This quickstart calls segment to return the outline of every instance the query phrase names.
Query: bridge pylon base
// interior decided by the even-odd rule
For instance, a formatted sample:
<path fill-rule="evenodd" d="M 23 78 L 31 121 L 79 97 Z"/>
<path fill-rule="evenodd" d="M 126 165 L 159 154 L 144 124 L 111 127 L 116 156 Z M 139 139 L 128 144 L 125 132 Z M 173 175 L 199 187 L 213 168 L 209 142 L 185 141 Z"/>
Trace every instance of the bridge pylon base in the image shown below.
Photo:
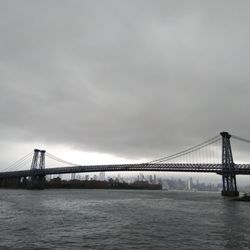
<path fill-rule="evenodd" d="M 45 176 L 40 176 L 41 175 L 37 176 L 33 176 L 31 177 L 29 182 L 27 186 L 28 189 L 40 189 L 40 190 L 45 188 L 46 181 Z"/>
<path fill-rule="evenodd" d="M 239 196 L 239 192 L 237 191 L 222 191 L 221 194 L 223 196 L 231 197 L 235 197 Z"/>

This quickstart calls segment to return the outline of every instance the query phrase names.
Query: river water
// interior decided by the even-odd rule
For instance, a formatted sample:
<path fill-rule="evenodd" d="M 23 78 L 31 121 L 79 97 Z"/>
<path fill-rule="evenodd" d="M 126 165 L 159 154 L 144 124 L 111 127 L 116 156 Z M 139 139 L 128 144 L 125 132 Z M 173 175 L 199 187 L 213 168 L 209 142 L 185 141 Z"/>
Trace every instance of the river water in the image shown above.
<path fill-rule="evenodd" d="M 250 203 L 235 202 L 222 198 L 219 193 L 151 191 L 147 190 L 66 190 L 49 190 L 37 191 L 0 189 L 0 249 L 106 249 L 110 250 L 115 249 L 196 249 L 200 250 L 205 249 L 250 249 Z"/>

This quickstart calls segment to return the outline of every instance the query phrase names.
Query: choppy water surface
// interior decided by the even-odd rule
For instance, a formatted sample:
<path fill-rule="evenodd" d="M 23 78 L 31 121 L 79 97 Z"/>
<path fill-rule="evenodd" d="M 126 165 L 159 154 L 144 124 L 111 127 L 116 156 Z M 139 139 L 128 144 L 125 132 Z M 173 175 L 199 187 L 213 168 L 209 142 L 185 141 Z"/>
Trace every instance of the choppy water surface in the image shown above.
<path fill-rule="evenodd" d="M 182 192 L 122 190 L 50 190 L 38 191 L 16 190 L 6 190 L 0 189 L 0 249 L 7 249 L 193 249 L 250 249 L 250 203 L 234 202 L 224 199 L 217 193 L 200 193 Z"/>

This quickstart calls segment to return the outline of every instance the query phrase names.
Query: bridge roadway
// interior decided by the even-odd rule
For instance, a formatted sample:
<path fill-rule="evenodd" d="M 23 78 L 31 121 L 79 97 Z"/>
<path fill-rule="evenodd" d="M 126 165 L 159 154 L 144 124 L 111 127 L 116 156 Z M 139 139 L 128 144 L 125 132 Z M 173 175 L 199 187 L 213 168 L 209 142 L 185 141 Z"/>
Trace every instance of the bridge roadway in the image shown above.
<path fill-rule="evenodd" d="M 0 179 L 9 178 L 17 178 L 33 176 L 50 175 L 64 174 L 77 173 L 104 172 L 121 171 L 141 171 L 164 172 L 188 172 L 207 173 L 211 173 L 222 174 L 222 164 L 200 164 L 168 163 L 156 164 L 144 163 L 139 164 L 125 164 L 103 165 L 94 165 L 78 166 L 68 167 L 54 168 L 50 168 L 31 170 L 12 171 L 6 172 L 0 172 Z M 235 174 L 240 175 L 250 175 L 250 164 L 235 164 Z"/>

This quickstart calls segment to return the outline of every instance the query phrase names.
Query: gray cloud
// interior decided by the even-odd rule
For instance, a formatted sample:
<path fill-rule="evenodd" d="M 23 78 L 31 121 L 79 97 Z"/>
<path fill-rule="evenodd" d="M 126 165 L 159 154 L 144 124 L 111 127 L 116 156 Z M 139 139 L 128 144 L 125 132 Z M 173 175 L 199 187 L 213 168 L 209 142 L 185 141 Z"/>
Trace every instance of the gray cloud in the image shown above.
<path fill-rule="evenodd" d="M 57 144 L 69 145 L 79 150 L 87 150 L 114 154 L 129 158 L 144 157 L 154 158 L 195 144 L 215 135 L 223 130 L 249 137 L 249 113 L 250 73 L 249 69 L 250 53 L 249 11 L 250 5 L 247 1 L 147 1 L 36 1 L 0 2 L 0 88 L 1 92 L 0 107 L 0 137 L 5 141 L 42 141 Z"/>

